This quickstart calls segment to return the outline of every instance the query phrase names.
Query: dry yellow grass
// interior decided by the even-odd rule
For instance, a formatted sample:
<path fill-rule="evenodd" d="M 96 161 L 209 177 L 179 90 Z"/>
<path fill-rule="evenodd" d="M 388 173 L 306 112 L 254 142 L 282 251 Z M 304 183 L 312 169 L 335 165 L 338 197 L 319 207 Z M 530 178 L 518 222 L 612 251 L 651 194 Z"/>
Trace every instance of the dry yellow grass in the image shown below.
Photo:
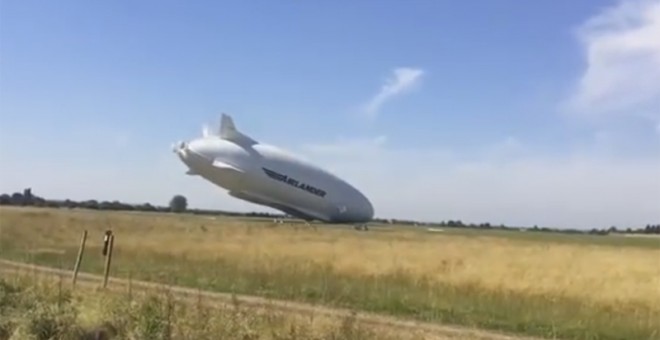
<path fill-rule="evenodd" d="M 249 266 L 257 263 L 299 260 L 303 263 L 312 262 L 329 265 L 338 272 L 357 275 L 394 273 L 402 270 L 420 278 L 425 276 L 437 281 L 455 284 L 475 283 L 488 289 L 557 294 L 600 302 L 635 301 L 660 309 L 660 250 L 628 247 L 623 248 L 568 244 L 544 244 L 537 242 L 522 242 L 515 239 L 434 234 L 405 230 L 393 230 L 385 232 L 359 233 L 345 227 L 331 229 L 323 227 L 316 230 L 301 225 L 268 227 L 268 222 L 257 224 L 226 218 L 189 217 L 136 215 L 79 211 L 74 214 L 54 210 L 42 217 L 42 223 L 34 223 L 33 218 L 17 210 L 5 211 L 0 219 L 6 230 L 10 224 L 30 224 L 30 228 L 16 228 L 12 233 L 20 232 L 25 234 L 21 239 L 38 235 L 48 235 L 50 244 L 76 244 L 80 229 L 92 227 L 98 232 L 111 227 L 118 236 L 118 247 L 140 249 L 149 252 L 157 251 L 194 259 L 228 258 Z"/>
<path fill-rule="evenodd" d="M 521 339 L 534 340 L 538 338 L 512 336 L 469 328 L 413 322 L 375 314 L 358 313 L 354 311 L 258 298 L 225 294 L 139 281 L 113 278 L 105 289 L 99 286 L 104 276 L 85 274 L 79 277 L 74 291 L 63 281 L 71 276 L 70 271 L 19 263 L 0 259 L 0 320 L 3 311 L 11 313 L 12 297 L 6 295 L 22 295 L 21 289 L 30 288 L 51 288 L 47 291 L 64 297 L 71 292 L 84 303 L 77 304 L 77 323 L 87 329 L 105 323 L 121 326 L 102 313 L 103 310 L 113 309 L 112 304 L 116 302 L 132 305 L 137 301 L 145 301 L 144 297 L 154 297 L 175 302 L 177 305 L 195 309 L 203 308 L 206 314 L 212 310 L 216 313 L 234 315 L 233 321 L 256 321 L 260 319 L 271 322 L 260 329 L 251 328 L 266 339 L 270 339 L 274 331 L 285 330 L 287 338 L 320 339 L 338 339 L 358 338 L 439 340 L 461 339 L 466 340 L 506 340 Z M 184 308 L 184 316 L 174 311 L 169 314 L 180 321 L 187 322 Z M 140 316 L 126 310 L 116 312 L 133 319 Z M 0 321 L 0 337 L 2 333 L 3 323 Z M 239 334 L 231 334 L 236 338 L 244 338 Z M 188 329 L 187 336 L 194 338 Z M 18 293 L 13 287 L 21 287 Z M 211 338 L 217 338 L 219 334 L 214 334 Z M 212 320 L 221 324 L 221 320 Z M 275 339 L 284 340 L 281 336 Z M 297 330 L 292 335 L 291 330 Z M 112 298 L 109 302 L 106 297 Z"/>
<path fill-rule="evenodd" d="M 403 273 L 411 279 L 457 286 L 472 285 L 491 292 L 509 292 L 575 299 L 583 303 L 616 307 L 620 303 L 632 303 L 650 310 L 652 315 L 660 315 L 660 249 L 533 241 L 527 241 L 514 238 L 457 235 L 392 228 L 367 232 L 357 232 L 347 227 L 314 229 L 300 225 L 274 225 L 268 222 L 250 222 L 237 219 L 108 212 L 2 209 L 0 213 L 0 238 L 21 243 L 27 247 L 77 246 L 80 230 L 90 229 L 90 246 L 100 246 L 103 230 L 111 228 L 117 236 L 117 249 L 137 254 L 144 253 L 161 253 L 189 261 L 222 259 L 243 267 L 267 272 L 281 263 L 296 263 L 300 266 L 327 266 L 335 273 L 357 277 Z"/>
<path fill-rule="evenodd" d="M 340 319 L 321 315 L 304 315 L 273 310 L 267 306 L 259 307 L 245 306 L 237 303 L 232 305 L 220 305 L 203 301 L 192 301 L 173 294 L 154 291 L 136 291 L 131 296 L 115 291 L 103 291 L 92 285 L 78 285 L 75 291 L 61 285 L 57 280 L 30 276 L 20 276 L 15 274 L 0 278 L 0 312 L 0 339 L 44 339 L 50 336 L 54 339 L 96 339 L 95 334 L 105 334 L 100 339 L 158 339 L 162 338 L 185 339 L 276 339 L 280 340 L 313 339 L 320 340 L 343 339 L 404 339 L 408 340 L 423 339 L 484 339 L 477 336 L 461 337 L 455 336 L 429 337 L 423 332 L 415 332 L 363 323 L 350 314 Z"/>

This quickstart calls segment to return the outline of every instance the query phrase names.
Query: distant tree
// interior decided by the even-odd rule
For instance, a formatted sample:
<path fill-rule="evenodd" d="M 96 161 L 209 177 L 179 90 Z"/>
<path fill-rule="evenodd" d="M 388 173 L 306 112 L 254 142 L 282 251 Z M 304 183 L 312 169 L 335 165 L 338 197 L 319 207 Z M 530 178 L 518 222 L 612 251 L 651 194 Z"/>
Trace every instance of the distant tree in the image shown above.
<path fill-rule="evenodd" d="M 24 204 L 28 205 L 32 205 L 33 201 L 33 197 L 32 193 L 31 188 L 25 188 L 23 192 L 23 196 Z"/>
<path fill-rule="evenodd" d="M 95 210 L 99 208 L 99 204 L 97 200 L 91 199 L 93 200 L 89 200 L 82 202 L 81 206 L 86 209 L 93 209 Z"/>
<path fill-rule="evenodd" d="M 173 212 L 179 213 L 185 211 L 187 208 L 187 198 L 181 195 L 175 195 L 171 200 L 169 206 L 170 206 L 170 210 Z"/>
<path fill-rule="evenodd" d="M 73 208 L 78 207 L 79 205 L 78 203 L 69 199 L 65 199 L 63 203 L 63 206 L 70 209 Z"/>
<path fill-rule="evenodd" d="M 144 203 L 144 204 L 137 206 L 136 205 L 136 210 L 150 212 L 157 211 L 156 207 L 149 203 Z M 172 205 L 172 202 L 170 202 L 170 206 Z M 173 211 L 175 211 L 171 209 L 171 208 L 169 209 Z M 174 197 L 173 200 L 171 201 L 174 201 Z M 182 210 L 185 210 L 185 206 L 184 209 Z"/>
<path fill-rule="evenodd" d="M 47 206 L 46 201 L 44 198 L 36 196 L 34 196 L 33 195 L 31 204 L 36 206 L 41 207 Z"/>
<path fill-rule="evenodd" d="M 593 228 L 589 233 L 589 234 L 598 235 L 606 235 L 608 234 L 608 230 L 602 229 L 597 229 Z"/>
<path fill-rule="evenodd" d="M 656 225 L 651 227 L 651 233 L 658 234 L 660 234 L 660 225 Z"/>
<path fill-rule="evenodd" d="M 7 194 L 4 194 L 0 195 L 0 205 L 10 205 L 12 200 L 11 201 L 11 196 Z"/>
<path fill-rule="evenodd" d="M 56 201 L 50 200 L 46 200 L 45 202 L 45 206 L 47 207 L 54 208 L 59 208 L 61 204 Z"/>
<path fill-rule="evenodd" d="M 24 196 L 20 193 L 13 193 L 11 197 L 11 204 L 14 205 L 24 205 Z"/>

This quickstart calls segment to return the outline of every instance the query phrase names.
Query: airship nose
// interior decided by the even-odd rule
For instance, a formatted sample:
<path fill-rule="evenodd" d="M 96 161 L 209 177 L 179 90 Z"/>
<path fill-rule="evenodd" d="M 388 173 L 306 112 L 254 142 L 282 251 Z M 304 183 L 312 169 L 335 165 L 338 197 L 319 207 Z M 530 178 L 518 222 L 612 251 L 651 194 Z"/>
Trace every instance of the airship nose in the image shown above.
<path fill-rule="evenodd" d="M 172 151 L 175 153 L 179 154 L 183 151 L 184 151 L 186 147 L 186 143 L 182 141 L 179 141 L 179 142 L 172 144 Z"/>
<path fill-rule="evenodd" d="M 195 140 L 185 142 L 179 142 L 172 146 L 174 151 L 183 163 L 187 165 L 190 169 L 202 167 L 211 161 L 210 149 L 203 141 Z"/>
<path fill-rule="evenodd" d="M 208 161 L 212 159 L 212 151 L 210 146 L 203 140 L 192 140 L 186 144 L 185 148 L 189 155 L 190 156 L 194 155 L 198 158 L 202 158 Z"/>

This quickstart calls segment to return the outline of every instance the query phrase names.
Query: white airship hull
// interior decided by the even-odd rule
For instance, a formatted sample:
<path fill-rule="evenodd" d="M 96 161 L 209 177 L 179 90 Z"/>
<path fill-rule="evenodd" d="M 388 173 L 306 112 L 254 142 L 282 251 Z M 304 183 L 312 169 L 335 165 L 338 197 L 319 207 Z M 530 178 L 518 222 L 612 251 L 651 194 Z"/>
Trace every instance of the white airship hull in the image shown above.
<path fill-rule="evenodd" d="M 364 195 L 345 181 L 314 165 L 276 147 L 259 143 L 237 131 L 230 117 L 223 115 L 220 137 L 212 136 L 181 144 L 175 150 L 181 159 L 189 167 L 188 174 L 197 175 L 227 190 L 230 195 L 238 199 L 269 207 L 300 218 L 335 223 L 363 223 L 373 219 L 373 207 Z"/>

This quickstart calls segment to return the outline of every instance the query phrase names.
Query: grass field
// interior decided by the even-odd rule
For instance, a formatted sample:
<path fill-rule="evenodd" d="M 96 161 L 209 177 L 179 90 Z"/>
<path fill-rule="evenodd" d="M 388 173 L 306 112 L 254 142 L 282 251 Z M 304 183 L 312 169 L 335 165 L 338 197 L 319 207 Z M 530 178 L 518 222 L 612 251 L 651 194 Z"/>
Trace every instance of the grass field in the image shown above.
<path fill-rule="evenodd" d="M 7 208 L 0 210 L 0 257 L 71 269 L 75 259 L 81 230 L 86 229 L 91 233 L 82 270 L 99 273 L 102 269 L 101 247 L 104 229 L 112 229 L 117 236 L 112 274 L 216 290 L 306 301 L 387 313 L 431 321 L 550 337 L 580 339 L 660 339 L 660 239 L 489 231 L 485 232 L 454 230 L 434 234 L 409 228 L 373 228 L 368 232 L 357 232 L 349 228 L 310 227 L 231 219 L 178 215 Z"/>
<path fill-rule="evenodd" d="M 163 292 L 134 293 L 130 295 L 109 291 L 96 291 L 91 288 L 73 291 L 57 281 L 47 280 L 22 275 L 0 278 L 0 339 L 53 339 L 88 340 L 111 339 L 242 339 L 314 340 L 355 339 L 415 339 L 409 335 L 397 333 L 388 333 L 358 322 L 351 316 L 336 320 L 295 316 L 263 308 L 247 308 L 237 303 L 226 307 L 211 306 L 201 301 L 187 301 Z"/>

